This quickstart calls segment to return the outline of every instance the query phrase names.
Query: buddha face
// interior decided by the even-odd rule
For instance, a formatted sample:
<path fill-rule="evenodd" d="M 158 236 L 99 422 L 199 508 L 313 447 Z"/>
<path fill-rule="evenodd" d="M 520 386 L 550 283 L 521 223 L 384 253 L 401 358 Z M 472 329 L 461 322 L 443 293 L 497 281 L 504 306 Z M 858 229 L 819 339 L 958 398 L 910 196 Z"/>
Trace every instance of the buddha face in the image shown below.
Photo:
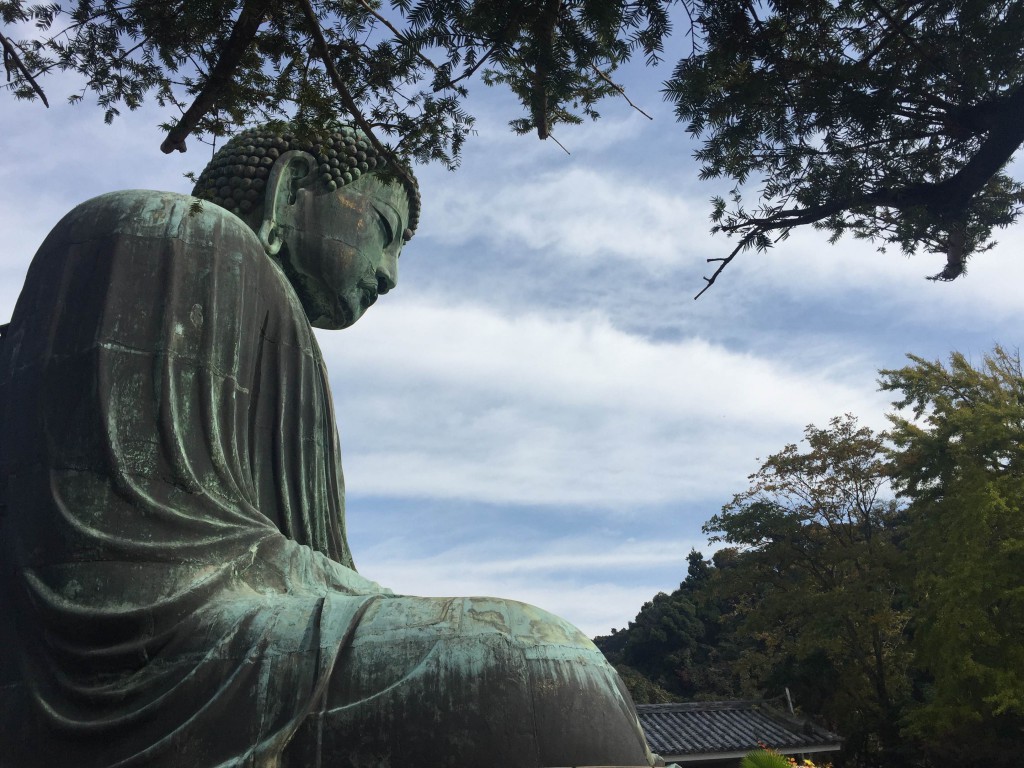
<path fill-rule="evenodd" d="M 330 193 L 303 188 L 296 190 L 294 204 L 287 205 L 287 214 L 278 220 L 278 235 L 284 243 L 279 255 L 282 267 L 293 286 L 312 325 L 319 328 L 336 329 L 348 327 L 358 320 L 379 296 L 395 287 L 398 273 L 398 258 L 404 242 L 403 233 L 408 223 L 408 200 L 404 188 L 399 183 L 383 183 L 374 175 L 369 174 Z"/>

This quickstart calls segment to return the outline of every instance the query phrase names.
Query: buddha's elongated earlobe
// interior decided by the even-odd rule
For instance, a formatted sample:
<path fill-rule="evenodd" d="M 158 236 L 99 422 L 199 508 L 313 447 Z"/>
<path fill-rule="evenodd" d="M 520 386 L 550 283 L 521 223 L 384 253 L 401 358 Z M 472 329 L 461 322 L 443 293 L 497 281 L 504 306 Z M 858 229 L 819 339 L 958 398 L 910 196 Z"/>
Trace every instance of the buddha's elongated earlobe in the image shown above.
<path fill-rule="evenodd" d="M 309 152 L 293 150 L 283 153 L 274 164 L 268 179 L 264 204 L 264 217 L 258 231 L 258 237 L 268 256 L 276 256 L 283 243 L 278 232 L 278 221 L 289 219 L 288 210 L 295 202 L 298 189 L 312 185 L 316 180 L 316 160 Z"/>
<path fill-rule="evenodd" d="M 282 242 L 278 237 L 276 223 L 270 219 L 265 218 L 258 233 L 259 240 L 268 256 L 275 257 L 280 250 Z"/>

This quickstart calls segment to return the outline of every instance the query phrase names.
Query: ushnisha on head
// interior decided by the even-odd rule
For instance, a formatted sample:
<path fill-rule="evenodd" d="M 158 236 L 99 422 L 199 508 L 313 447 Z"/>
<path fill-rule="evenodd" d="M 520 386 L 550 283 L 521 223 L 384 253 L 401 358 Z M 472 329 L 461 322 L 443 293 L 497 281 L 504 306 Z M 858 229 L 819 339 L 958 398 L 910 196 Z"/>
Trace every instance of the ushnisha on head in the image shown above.
<path fill-rule="evenodd" d="M 271 125 L 244 131 L 226 144 L 201 174 L 192 194 L 227 209 L 242 218 L 257 234 L 268 255 L 280 265 L 295 291 L 312 325 L 323 328 L 343 328 L 353 324 L 378 297 L 396 285 L 399 252 L 417 228 L 420 208 L 420 195 L 411 171 L 393 172 L 360 131 L 344 125 L 317 134 L 301 133 L 287 125 Z"/>

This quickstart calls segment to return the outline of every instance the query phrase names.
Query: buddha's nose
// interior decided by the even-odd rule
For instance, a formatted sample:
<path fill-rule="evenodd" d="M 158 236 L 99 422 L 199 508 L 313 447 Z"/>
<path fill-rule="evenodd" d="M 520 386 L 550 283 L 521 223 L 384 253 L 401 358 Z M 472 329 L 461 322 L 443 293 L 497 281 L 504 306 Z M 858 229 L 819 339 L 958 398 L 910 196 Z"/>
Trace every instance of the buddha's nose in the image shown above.
<path fill-rule="evenodd" d="M 382 295 L 387 293 L 395 287 L 396 283 L 394 276 L 387 271 L 381 269 L 376 270 L 377 290 L 378 295 Z"/>

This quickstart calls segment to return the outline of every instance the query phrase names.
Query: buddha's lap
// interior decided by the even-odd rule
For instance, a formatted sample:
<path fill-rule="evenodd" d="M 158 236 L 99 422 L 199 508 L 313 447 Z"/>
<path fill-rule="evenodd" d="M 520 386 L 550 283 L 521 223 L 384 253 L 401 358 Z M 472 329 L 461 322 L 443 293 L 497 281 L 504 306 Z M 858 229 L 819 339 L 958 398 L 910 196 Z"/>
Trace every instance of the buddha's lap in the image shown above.
<path fill-rule="evenodd" d="M 363 766 L 410 760 L 423 768 L 480 764 L 505 767 L 594 764 L 648 765 L 648 755 L 631 703 L 617 675 L 589 640 L 565 621 L 533 606 L 494 598 L 430 598 L 398 597 L 378 599 L 370 606 L 334 667 L 325 708 L 306 719 L 286 753 L 285 765 Z"/>

